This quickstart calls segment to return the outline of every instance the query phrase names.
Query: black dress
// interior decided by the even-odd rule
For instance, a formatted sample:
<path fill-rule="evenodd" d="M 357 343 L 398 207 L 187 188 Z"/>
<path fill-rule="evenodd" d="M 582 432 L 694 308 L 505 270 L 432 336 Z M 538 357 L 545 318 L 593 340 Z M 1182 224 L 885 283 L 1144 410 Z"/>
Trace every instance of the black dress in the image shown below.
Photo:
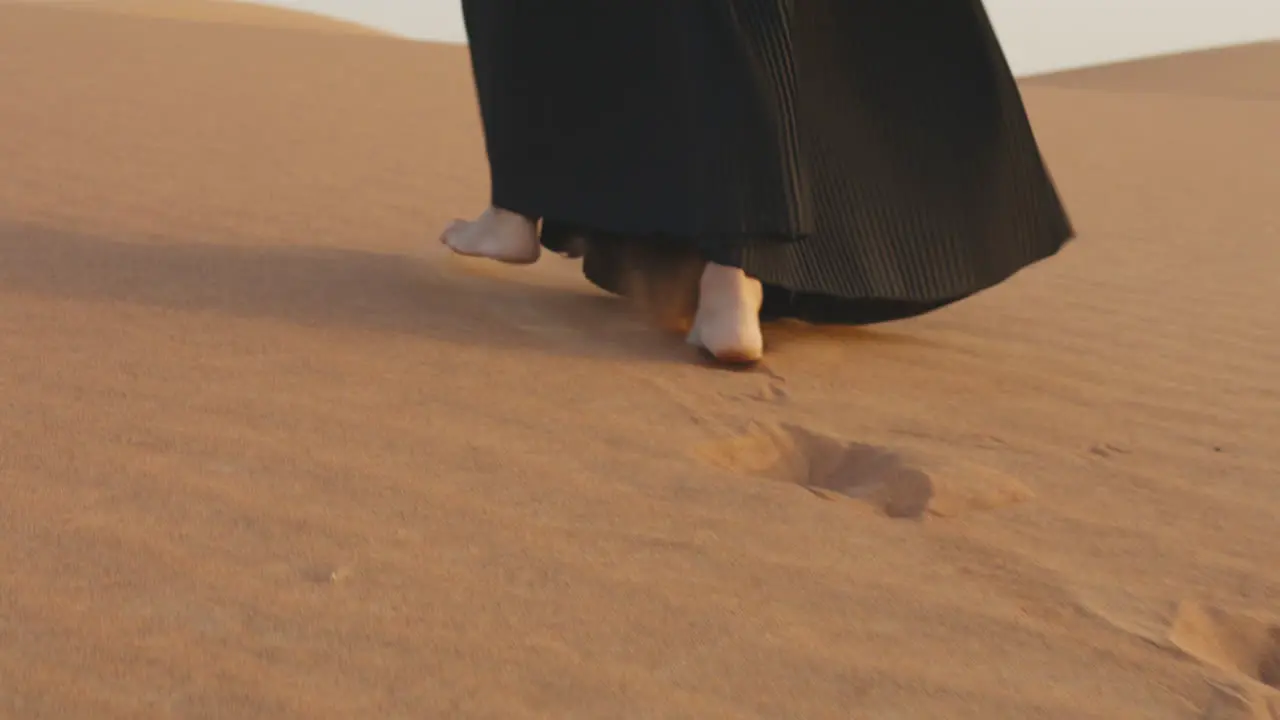
<path fill-rule="evenodd" d="M 640 264 L 650 271 L 705 260 L 741 267 L 766 285 L 765 318 L 794 317 L 817 322 L 870 323 L 917 315 L 975 293 L 1058 251 L 1074 233 L 1045 168 L 1015 83 L 979 0 L 462 0 L 492 177 L 493 204 L 542 220 L 541 243 L 555 252 L 584 252 L 586 277 L 606 290 L 625 293 L 624 278 Z"/>

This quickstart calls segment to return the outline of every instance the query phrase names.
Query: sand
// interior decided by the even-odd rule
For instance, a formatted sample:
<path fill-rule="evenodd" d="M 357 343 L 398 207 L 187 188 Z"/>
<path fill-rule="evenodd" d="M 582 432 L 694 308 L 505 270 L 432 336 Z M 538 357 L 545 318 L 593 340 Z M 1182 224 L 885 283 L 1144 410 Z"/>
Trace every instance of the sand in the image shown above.
<path fill-rule="evenodd" d="M 447 219 L 477 213 L 488 194 L 482 145 L 465 51 L 360 33 L 319 31 L 282 12 L 217 19 L 173 0 L 163 15 L 60 4 L 0 5 L 0 718 L 45 718 L 738 718 L 1256 720 L 1280 717 L 1280 284 L 1280 95 L 1280 43 L 1028 79 L 1024 87 L 1037 132 L 1081 235 L 1062 255 L 981 296 L 930 316 L 868 330 L 770 326 L 768 362 L 756 372 L 721 372 L 586 284 L 572 262 L 552 257 L 524 270 L 447 257 L 434 238 Z"/>

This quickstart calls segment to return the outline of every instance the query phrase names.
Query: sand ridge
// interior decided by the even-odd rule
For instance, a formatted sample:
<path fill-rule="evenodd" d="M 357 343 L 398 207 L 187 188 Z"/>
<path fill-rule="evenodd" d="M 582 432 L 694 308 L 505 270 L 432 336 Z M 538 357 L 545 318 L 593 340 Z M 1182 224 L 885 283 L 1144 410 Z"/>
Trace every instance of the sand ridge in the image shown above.
<path fill-rule="evenodd" d="M 1280 88 L 1276 84 L 1272 68 L 1280 59 L 1280 41 L 1269 41 L 1116 63 L 1078 70 L 1042 74 L 1025 80 L 1025 84 L 1131 93 L 1166 93 L 1184 96 L 1202 96 L 1224 98 L 1274 100 L 1280 98 Z"/>
<path fill-rule="evenodd" d="M 1270 542 L 1280 517 L 1280 376 L 1278 176 L 1280 103 L 1249 88 L 1280 86 L 1280 58 L 1256 48 L 1166 62 L 1029 80 L 1024 89 L 1039 138 L 1082 236 L 1060 256 L 983 295 L 932 316 L 869 330 L 822 330 L 788 323 L 767 329 L 771 356 L 757 372 L 722 372 L 585 284 L 573 263 L 552 256 L 522 270 L 451 258 L 432 240 L 445 221 L 483 207 L 488 183 L 465 51 L 381 37 L 0 3 L 0 414 L 0 717 L 9 718 L 632 718 L 1280 718 L 1274 659 L 1280 576 Z"/>
<path fill-rule="evenodd" d="M 385 33 L 358 23 L 292 9 L 276 7 L 240 0 L 104 0 L 0 0 L 0 5 L 24 4 L 71 10 L 77 13 L 103 13 L 122 14 L 142 19 L 170 20 L 299 30 L 310 32 L 330 32 L 381 35 Z"/>

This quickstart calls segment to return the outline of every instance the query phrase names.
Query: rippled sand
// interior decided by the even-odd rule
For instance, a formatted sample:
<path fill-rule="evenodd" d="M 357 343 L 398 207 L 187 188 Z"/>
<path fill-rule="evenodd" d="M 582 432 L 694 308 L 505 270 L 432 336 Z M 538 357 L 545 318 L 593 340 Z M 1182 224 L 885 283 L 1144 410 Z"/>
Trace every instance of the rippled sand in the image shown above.
<path fill-rule="evenodd" d="M 862 331 L 773 326 L 767 365 L 750 374 L 710 370 L 678 339 L 650 329 L 558 257 L 521 270 L 446 257 L 433 240 L 444 221 L 483 207 L 488 181 L 465 51 L 392 39 L 271 10 L 228 16 L 225 5 L 159 2 L 0 4 L 0 718 L 739 718 L 1261 720 L 1280 717 L 1280 174 L 1280 42 L 1029 79 L 1024 88 L 1037 132 L 1081 235 L 1063 254 L 978 297 L 928 317 Z"/>

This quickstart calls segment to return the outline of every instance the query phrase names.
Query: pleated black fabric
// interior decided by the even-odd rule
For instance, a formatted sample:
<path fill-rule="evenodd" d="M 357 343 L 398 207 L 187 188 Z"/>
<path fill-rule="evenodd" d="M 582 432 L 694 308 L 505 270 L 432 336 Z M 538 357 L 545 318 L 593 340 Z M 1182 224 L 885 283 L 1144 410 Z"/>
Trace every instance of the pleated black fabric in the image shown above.
<path fill-rule="evenodd" d="M 642 3 L 601 3 L 584 0 L 463 0 L 491 170 L 494 205 L 542 219 L 542 243 L 554 251 L 586 248 L 586 277 L 609 291 L 626 292 L 625 275 L 703 259 L 740 267 L 766 284 L 766 316 L 865 324 L 919 314 L 975 293 L 1058 251 L 1073 231 L 1041 158 L 1017 89 L 980 0 L 647 0 Z"/>

